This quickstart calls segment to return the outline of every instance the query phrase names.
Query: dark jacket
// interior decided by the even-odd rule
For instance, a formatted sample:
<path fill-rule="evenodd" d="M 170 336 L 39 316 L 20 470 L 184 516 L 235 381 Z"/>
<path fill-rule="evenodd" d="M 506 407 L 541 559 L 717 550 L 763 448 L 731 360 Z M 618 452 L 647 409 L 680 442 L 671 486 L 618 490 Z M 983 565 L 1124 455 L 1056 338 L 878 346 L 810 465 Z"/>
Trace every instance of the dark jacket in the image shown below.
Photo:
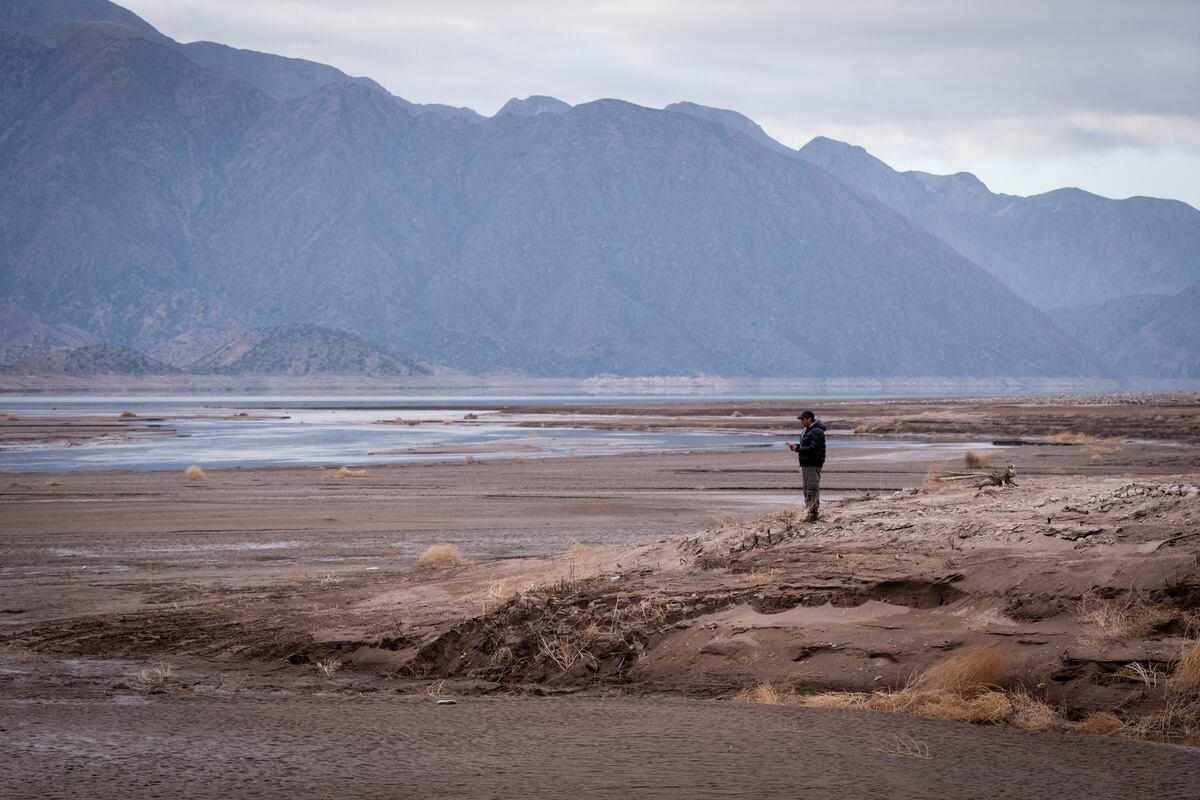
<path fill-rule="evenodd" d="M 800 466 L 808 466 L 823 467 L 826 455 L 825 426 L 821 421 L 816 420 L 802 432 L 797 451 Z"/>

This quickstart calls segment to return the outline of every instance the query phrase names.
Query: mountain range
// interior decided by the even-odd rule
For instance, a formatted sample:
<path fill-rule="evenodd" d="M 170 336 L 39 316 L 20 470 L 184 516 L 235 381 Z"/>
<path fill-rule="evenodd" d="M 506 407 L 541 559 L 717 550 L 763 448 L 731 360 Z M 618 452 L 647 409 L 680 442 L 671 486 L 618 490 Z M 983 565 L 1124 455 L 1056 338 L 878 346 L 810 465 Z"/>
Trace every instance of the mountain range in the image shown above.
<path fill-rule="evenodd" d="M 1026 199 L 993 194 L 972 177 L 898 173 L 860 149 L 821 138 L 792 151 L 740 114 L 684 102 L 654 110 L 611 99 L 576 105 L 541 96 L 512 100 L 491 118 L 454 106 L 412 103 L 333 67 L 209 43 L 176 43 L 130 12 L 104 0 L 0 0 L 0 353 L 11 365 L 48 350 L 109 344 L 144 351 L 172 369 L 303 373 L 342 361 L 347 370 L 404 375 L 432 362 L 472 373 L 783 376 L 1140 376 L 1197 377 L 1195 326 L 1169 320 L 1193 307 L 1200 278 L 1200 213 L 1183 203 L 1143 198 L 1115 202 L 1070 189 Z M 1177 298 L 1143 304 L 1145 315 L 1115 328 L 1130 352 L 1116 359 L 1086 327 L 1089 315 L 1107 316 L 1133 293 Z M 1156 367 L 1137 355 L 1141 347 L 1157 347 Z"/>

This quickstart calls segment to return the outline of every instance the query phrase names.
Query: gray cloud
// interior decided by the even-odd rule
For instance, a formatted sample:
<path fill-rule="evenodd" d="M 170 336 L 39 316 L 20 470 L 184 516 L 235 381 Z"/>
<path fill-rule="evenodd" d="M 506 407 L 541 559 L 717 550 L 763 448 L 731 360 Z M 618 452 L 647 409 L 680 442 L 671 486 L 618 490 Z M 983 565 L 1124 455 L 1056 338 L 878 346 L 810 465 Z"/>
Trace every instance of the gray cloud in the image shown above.
<path fill-rule="evenodd" d="M 749 0 L 740 3 L 655 0 L 585 3 L 542 0 L 423 2 L 292 0 L 130 0 L 125 4 L 177 40 L 207 39 L 331 63 L 353 74 L 367 74 L 407 100 L 467 105 L 489 115 L 511 96 L 548 93 L 573 103 L 614 96 L 653 107 L 683 99 L 742 111 L 792 147 L 819 133 L 856 134 L 856 142 L 900 163 L 945 160 L 951 169 L 1010 158 L 1059 163 L 1132 149 L 1192 164 L 1191 185 L 1200 187 L 1200 41 L 1200 4 L 1190 0 L 1006 2 L 848 0 L 840 3 Z"/>

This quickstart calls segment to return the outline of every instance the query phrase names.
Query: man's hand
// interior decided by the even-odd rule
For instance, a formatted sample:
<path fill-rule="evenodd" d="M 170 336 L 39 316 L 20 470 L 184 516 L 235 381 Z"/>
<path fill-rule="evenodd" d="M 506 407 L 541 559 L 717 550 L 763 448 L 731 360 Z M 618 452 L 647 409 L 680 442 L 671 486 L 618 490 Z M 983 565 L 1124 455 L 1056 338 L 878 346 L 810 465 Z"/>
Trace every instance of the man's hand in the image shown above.
<path fill-rule="evenodd" d="M 799 445 L 795 443 L 789 443 L 788 446 L 790 450 L 794 452 L 798 451 L 798 449 Z"/>

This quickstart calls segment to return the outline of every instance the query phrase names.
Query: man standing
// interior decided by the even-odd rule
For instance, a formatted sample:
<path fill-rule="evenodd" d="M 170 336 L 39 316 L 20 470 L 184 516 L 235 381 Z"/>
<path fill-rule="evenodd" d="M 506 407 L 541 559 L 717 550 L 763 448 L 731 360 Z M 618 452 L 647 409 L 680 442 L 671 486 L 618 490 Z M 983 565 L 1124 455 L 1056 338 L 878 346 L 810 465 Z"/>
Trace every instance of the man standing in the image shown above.
<path fill-rule="evenodd" d="M 790 449 L 798 454 L 799 465 L 802 470 L 804 498 L 807 511 L 806 522 L 818 522 L 820 501 L 819 494 L 820 478 L 826 455 L 825 428 L 823 423 L 815 419 L 814 413 L 810 410 L 805 410 L 797 417 L 804 429 L 799 442 L 788 445 Z"/>

